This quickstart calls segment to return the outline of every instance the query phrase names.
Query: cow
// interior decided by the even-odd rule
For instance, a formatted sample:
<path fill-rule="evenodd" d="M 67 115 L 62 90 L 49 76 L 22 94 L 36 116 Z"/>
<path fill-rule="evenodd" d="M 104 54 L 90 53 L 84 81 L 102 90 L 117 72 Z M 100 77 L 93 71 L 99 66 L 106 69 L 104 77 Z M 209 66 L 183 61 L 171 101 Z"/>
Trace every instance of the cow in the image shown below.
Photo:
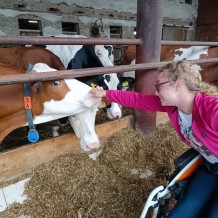
<path fill-rule="evenodd" d="M 76 69 L 89 68 L 109 66 L 113 66 L 114 58 L 113 51 L 113 47 L 110 45 L 46 45 L 46 49 L 50 50 L 59 57 L 63 64 L 66 69 Z M 79 80 L 91 86 L 101 86 L 105 89 L 111 89 L 115 90 L 123 88 L 122 83 L 123 85 L 125 81 L 129 82 L 133 82 L 131 78 L 118 78 L 117 74 L 106 74 L 97 76 L 76 78 Z M 107 110 L 107 115 L 110 119 L 117 118 L 121 118 L 122 114 L 121 110 L 118 104 L 112 102 L 110 107 Z M 83 38 L 87 37 L 80 35 L 68 35 L 60 34 L 53 37 L 66 37 Z"/>
<path fill-rule="evenodd" d="M 169 61 L 190 60 L 195 60 L 209 58 L 217 58 L 218 56 L 218 47 L 198 46 L 169 46 L 165 45 L 167 46 L 161 46 L 161 54 L 160 61 Z M 215 85 L 218 86 L 218 64 L 216 63 L 205 63 L 203 64 L 199 64 L 195 65 L 196 69 L 201 73 L 202 79 L 204 81 Z M 136 47 L 135 45 L 131 45 L 129 46 L 124 48 L 124 54 L 123 59 L 121 63 L 121 65 L 131 64 L 134 60 L 136 55 Z"/>
<path fill-rule="evenodd" d="M 21 68 L 25 71 L 29 63 L 34 64 L 40 61 L 40 60 L 45 63 L 51 65 L 49 66 L 55 67 L 59 70 L 65 69 L 59 58 L 51 52 L 45 49 L 36 47 L 37 48 L 29 47 L 12 47 L 10 48 L 0 48 L 0 61 L 6 64 L 10 64 L 14 66 L 19 66 L 15 68 L 17 69 Z M 79 112 L 75 114 L 76 119 L 71 119 L 70 123 L 76 134 L 80 139 L 80 143 L 83 150 L 89 147 L 95 147 L 90 144 L 99 144 L 99 140 L 95 132 L 94 125 L 95 118 L 97 109 L 94 110 L 85 110 L 80 116 Z M 87 88 L 87 84 L 83 86 L 79 85 L 78 90 L 83 87 Z M 80 96 L 80 90 L 76 93 L 74 99 L 77 95 Z M 4 71 L 1 71 L 2 75 L 4 74 Z M 88 115 L 89 117 L 88 119 L 83 118 L 85 117 L 87 118 Z M 81 93 L 83 93 L 83 90 L 81 90 Z M 81 82 L 78 81 L 80 85 Z M 73 123 L 76 122 L 76 124 Z M 10 75 L 10 70 L 9 73 Z M 80 119 L 81 116 L 81 121 Z"/>
<path fill-rule="evenodd" d="M 161 49 L 161 61 L 169 61 L 190 60 L 194 60 L 210 58 L 217 58 L 218 56 L 218 47 L 200 46 L 162 46 Z M 200 64 L 196 64 L 195 67 L 201 74 L 203 82 L 204 81 L 213 84 L 217 86 L 218 86 L 218 63 L 204 63 Z"/>
<path fill-rule="evenodd" d="M 14 66 L 20 69 L 27 70 L 29 65 L 30 64 L 35 65 L 33 64 L 40 63 L 44 63 L 48 65 L 48 66 L 57 70 L 65 70 L 65 68 L 63 64 L 58 57 L 54 54 L 52 52 L 40 47 L 30 47 L 17 46 L 13 47 L 5 48 L 0 48 L 0 63 L 3 63 L 7 65 Z"/>

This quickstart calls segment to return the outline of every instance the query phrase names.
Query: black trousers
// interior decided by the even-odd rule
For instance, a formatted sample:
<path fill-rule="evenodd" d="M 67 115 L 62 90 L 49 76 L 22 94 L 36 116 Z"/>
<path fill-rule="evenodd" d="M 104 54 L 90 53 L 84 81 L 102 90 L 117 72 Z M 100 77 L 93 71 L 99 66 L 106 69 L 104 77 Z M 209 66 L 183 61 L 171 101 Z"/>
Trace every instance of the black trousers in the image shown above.
<path fill-rule="evenodd" d="M 218 164 L 214 165 L 207 163 L 204 165 L 199 167 L 196 171 L 192 176 L 176 205 L 167 217 L 170 218 L 203 218 L 201 217 L 210 218 L 218 218 Z"/>

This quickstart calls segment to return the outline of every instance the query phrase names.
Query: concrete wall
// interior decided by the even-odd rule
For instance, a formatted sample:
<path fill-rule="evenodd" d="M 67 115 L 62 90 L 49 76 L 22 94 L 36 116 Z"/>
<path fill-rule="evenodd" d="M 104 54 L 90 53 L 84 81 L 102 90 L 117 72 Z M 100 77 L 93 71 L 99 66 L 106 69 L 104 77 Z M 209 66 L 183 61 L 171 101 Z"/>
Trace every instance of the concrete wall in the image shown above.
<path fill-rule="evenodd" d="M 122 26 L 122 38 L 134 38 L 134 27 L 136 26 L 136 22 L 137 0 L 115 0 L 111 1 L 105 0 L 33 0 L 21 0 L 17 1 L 11 0 L 0 0 L 0 17 L 1 21 L 0 26 L 0 35 L 19 35 L 18 18 L 27 19 L 32 19 L 41 20 L 42 31 L 43 35 L 50 35 L 62 33 L 62 29 L 61 22 L 70 22 L 79 23 L 80 34 L 90 37 L 90 28 L 97 19 L 101 18 L 102 20 L 104 32 L 100 31 L 99 37 L 110 37 L 110 26 Z M 186 26 L 193 29 L 194 27 L 197 14 L 197 0 L 193 0 L 193 4 L 191 5 L 179 2 L 186 0 L 165 0 L 164 15 L 164 24 L 172 26 L 178 25 L 179 26 Z M 102 25 L 98 20 L 97 25 Z"/>

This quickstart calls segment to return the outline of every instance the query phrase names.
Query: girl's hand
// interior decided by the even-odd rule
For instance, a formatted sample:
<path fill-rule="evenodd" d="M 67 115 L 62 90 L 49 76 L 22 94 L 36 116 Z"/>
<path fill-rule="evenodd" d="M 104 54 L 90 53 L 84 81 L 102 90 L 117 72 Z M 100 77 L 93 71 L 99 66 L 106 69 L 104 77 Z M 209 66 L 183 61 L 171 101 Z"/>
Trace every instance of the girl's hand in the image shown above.
<path fill-rule="evenodd" d="M 96 88 L 92 88 L 90 91 L 91 95 L 94 97 L 99 98 L 106 97 L 106 91 L 102 89 L 104 88 L 97 86 Z"/>

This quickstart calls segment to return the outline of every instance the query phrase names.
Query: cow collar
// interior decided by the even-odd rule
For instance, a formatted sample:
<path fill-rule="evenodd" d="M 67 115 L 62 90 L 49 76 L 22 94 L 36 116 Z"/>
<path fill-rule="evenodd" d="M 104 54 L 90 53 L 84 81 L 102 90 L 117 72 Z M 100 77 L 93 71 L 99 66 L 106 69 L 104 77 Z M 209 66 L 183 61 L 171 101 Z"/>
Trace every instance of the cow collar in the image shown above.
<path fill-rule="evenodd" d="M 24 83 L 24 107 L 26 110 L 26 114 L 28 125 L 29 125 L 28 140 L 33 143 L 38 141 L 39 137 L 38 133 L 33 123 L 32 112 L 31 98 L 30 91 L 30 83 Z M 29 64 L 28 68 L 26 72 L 27 73 L 32 70 L 33 66 L 34 65 Z"/>

